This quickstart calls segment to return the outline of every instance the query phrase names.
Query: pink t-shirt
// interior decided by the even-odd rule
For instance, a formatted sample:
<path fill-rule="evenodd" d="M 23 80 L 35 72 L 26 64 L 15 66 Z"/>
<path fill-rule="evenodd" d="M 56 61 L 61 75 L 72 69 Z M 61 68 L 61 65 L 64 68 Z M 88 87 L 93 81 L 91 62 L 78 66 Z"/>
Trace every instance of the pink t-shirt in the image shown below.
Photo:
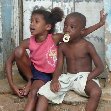
<path fill-rule="evenodd" d="M 47 73 L 52 73 L 54 72 L 57 60 L 57 47 L 54 42 L 52 38 L 52 34 L 48 34 L 48 35 L 45 41 L 37 43 L 35 40 L 35 37 L 33 36 L 30 37 L 30 45 L 29 43 L 30 57 L 31 61 L 36 69 L 39 71 Z"/>

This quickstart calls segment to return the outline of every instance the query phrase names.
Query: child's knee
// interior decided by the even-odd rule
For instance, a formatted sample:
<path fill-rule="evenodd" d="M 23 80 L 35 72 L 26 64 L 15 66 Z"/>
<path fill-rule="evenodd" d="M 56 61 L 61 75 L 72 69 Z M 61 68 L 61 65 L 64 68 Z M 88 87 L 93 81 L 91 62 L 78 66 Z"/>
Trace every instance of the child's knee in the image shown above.
<path fill-rule="evenodd" d="M 33 99 L 37 97 L 37 90 L 34 90 L 34 89 L 30 91 L 28 97 Z"/>
<path fill-rule="evenodd" d="M 91 92 L 91 96 L 95 98 L 100 98 L 102 93 L 102 92 L 101 88 L 97 88 L 99 89 L 96 89 Z"/>
<path fill-rule="evenodd" d="M 22 55 L 26 52 L 22 49 L 23 48 L 17 47 L 14 52 L 15 52 L 15 58 L 20 58 L 24 56 Z"/>

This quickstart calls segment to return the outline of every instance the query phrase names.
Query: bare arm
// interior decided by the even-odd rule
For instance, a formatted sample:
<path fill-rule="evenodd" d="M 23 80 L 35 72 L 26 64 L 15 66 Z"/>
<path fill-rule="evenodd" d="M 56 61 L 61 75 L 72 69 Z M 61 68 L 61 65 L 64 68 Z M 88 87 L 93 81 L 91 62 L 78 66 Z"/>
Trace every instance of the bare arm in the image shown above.
<path fill-rule="evenodd" d="M 96 24 L 85 29 L 84 30 L 83 37 L 84 37 L 96 30 L 105 24 L 105 22 L 107 14 L 104 14 L 104 11 L 102 9 L 100 12 L 100 19 L 99 23 Z"/>
<path fill-rule="evenodd" d="M 95 66 L 95 67 L 92 71 L 92 73 L 91 71 L 88 77 L 88 81 L 92 79 L 93 79 L 98 76 L 104 71 L 104 67 L 103 63 L 101 59 L 97 53 L 93 45 L 92 44 L 88 46 L 88 48 L 89 54 L 90 54 Z"/>
<path fill-rule="evenodd" d="M 14 54 L 14 52 L 12 52 L 12 53 L 8 59 L 7 60 L 5 65 L 6 71 L 6 75 L 10 86 L 13 90 L 13 84 L 12 71 L 12 66 L 15 59 Z"/>
<path fill-rule="evenodd" d="M 24 39 L 18 47 L 20 47 L 24 49 L 24 50 L 29 49 L 29 38 L 25 39 Z"/>
<path fill-rule="evenodd" d="M 10 86 L 13 91 L 20 97 L 21 97 L 20 91 L 16 86 L 13 81 L 13 79 L 12 75 L 13 77 L 12 73 L 12 69 L 13 63 L 15 60 L 15 50 L 17 49 L 18 51 L 19 48 L 23 48 L 25 50 L 27 47 L 28 49 L 28 41 L 30 40 L 27 39 L 25 40 L 20 44 L 21 45 L 16 48 L 15 49 L 12 53 L 7 60 L 5 64 L 6 71 L 6 75 Z"/>
<path fill-rule="evenodd" d="M 60 75 L 61 75 L 63 67 L 63 55 L 61 45 L 60 43 L 58 50 L 58 56 L 56 68 L 54 72 L 51 84 L 51 89 L 53 92 L 57 92 L 60 88 L 60 85 L 58 80 Z"/>

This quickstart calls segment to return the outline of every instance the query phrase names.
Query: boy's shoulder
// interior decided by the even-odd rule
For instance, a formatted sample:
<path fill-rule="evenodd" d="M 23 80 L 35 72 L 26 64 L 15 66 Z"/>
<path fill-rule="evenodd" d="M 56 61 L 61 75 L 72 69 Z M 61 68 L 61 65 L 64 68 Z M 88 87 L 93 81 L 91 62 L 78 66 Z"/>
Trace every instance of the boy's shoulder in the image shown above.
<path fill-rule="evenodd" d="M 91 42 L 91 41 L 86 40 L 88 39 L 83 39 L 83 42 L 88 45 L 93 45 Z"/>
<path fill-rule="evenodd" d="M 92 49 L 96 50 L 94 45 L 92 44 L 94 43 L 90 43 L 92 42 L 85 39 L 84 40 L 86 46 L 89 50 Z"/>
<path fill-rule="evenodd" d="M 85 39 L 83 39 L 77 44 L 79 44 L 78 47 L 80 46 L 86 48 L 90 49 L 88 48 L 94 48 L 93 42 L 92 44 L 90 41 L 89 41 Z"/>

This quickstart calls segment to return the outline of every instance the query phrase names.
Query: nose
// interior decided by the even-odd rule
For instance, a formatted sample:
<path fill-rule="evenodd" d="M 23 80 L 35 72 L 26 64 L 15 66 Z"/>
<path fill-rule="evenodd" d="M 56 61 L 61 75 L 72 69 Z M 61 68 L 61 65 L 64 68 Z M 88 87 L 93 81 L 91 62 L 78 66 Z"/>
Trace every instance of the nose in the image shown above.
<path fill-rule="evenodd" d="M 70 28 L 67 26 L 68 27 L 64 27 L 64 31 L 65 33 L 69 33 L 70 32 Z"/>

